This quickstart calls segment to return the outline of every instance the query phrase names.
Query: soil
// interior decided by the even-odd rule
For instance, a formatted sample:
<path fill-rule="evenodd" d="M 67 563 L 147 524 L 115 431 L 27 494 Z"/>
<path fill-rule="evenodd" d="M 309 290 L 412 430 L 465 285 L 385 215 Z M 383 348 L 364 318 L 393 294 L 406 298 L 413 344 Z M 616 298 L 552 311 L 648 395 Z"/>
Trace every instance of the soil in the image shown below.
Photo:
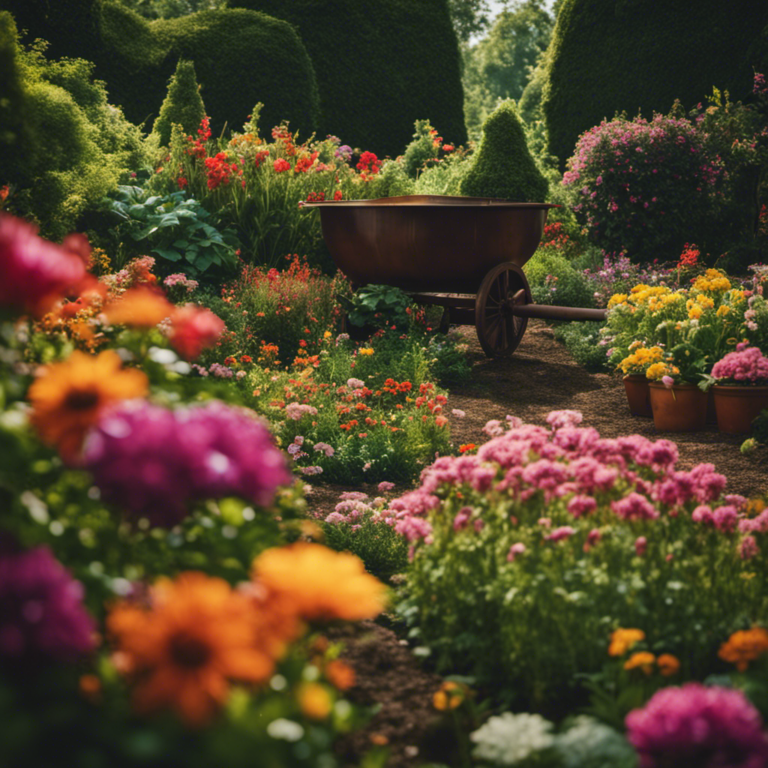
<path fill-rule="evenodd" d="M 679 450 L 678 468 L 686 470 L 701 462 L 709 462 L 728 478 L 727 493 L 738 493 L 748 497 L 766 494 L 768 457 L 764 448 L 746 457 L 738 451 L 745 436 L 719 434 L 714 424 L 694 433 L 664 433 L 655 431 L 652 419 L 630 416 L 622 383 L 618 376 L 590 373 L 576 363 L 564 346 L 555 341 L 552 329 L 542 321 L 533 320 L 513 357 L 490 359 L 484 356 L 472 327 L 461 327 L 469 346 L 468 355 L 473 371 L 468 383 L 451 387 L 448 408 L 465 411 L 465 419 L 451 418 L 453 444 L 475 443 L 479 445 L 489 439 L 481 432 L 487 420 L 518 416 L 526 423 L 543 424 L 550 410 L 571 409 L 580 411 L 584 417 L 583 426 L 594 426 L 604 438 L 638 433 L 653 440 L 662 437 L 675 441 Z M 361 704 L 381 706 L 367 727 L 343 740 L 339 749 L 350 765 L 358 764 L 360 756 L 375 744 L 387 744 L 390 751 L 388 766 L 411 768 L 438 756 L 431 754 L 439 721 L 431 699 L 441 680 L 423 668 L 389 618 L 390 626 L 365 621 L 356 629 L 346 628 L 340 637 L 346 644 L 345 658 L 356 668 L 357 682 L 349 697 Z M 333 510 L 341 491 L 362 490 L 376 496 L 375 487 L 325 486 L 316 486 L 308 498 L 310 513 L 323 516 Z"/>

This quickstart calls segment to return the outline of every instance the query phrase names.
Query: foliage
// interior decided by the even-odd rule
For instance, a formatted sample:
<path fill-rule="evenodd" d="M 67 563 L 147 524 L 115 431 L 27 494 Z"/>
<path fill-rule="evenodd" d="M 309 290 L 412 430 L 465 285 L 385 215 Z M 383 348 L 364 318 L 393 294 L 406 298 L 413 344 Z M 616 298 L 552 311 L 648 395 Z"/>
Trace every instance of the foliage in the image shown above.
<path fill-rule="evenodd" d="M 318 124 L 318 134 L 340 136 L 353 147 L 367 148 L 381 157 L 399 155 L 410 140 L 415 120 L 429 118 L 452 144 L 466 143 L 459 49 L 449 13 L 448 0 L 374 0 L 363 6 L 356 0 L 295 0 L 289 4 L 281 0 L 230 0 L 230 4 L 263 12 L 294 24 L 311 58 L 318 81 L 322 117 Z M 354 31 L 339 44 L 340 24 L 342 29 Z M 298 128 L 292 117 L 283 113 Z M 267 103 L 266 98 L 258 94 L 259 99 Z M 212 108 L 206 93 L 207 107 Z"/>
<path fill-rule="evenodd" d="M 487 15 L 490 10 L 486 0 L 448 0 L 448 7 L 452 23 L 459 41 L 465 44 L 472 36 L 480 34 L 486 30 L 489 23 Z"/>
<path fill-rule="evenodd" d="M 415 131 L 413 139 L 407 147 L 403 156 L 404 169 L 411 178 L 416 178 L 419 172 L 434 164 L 438 157 L 442 141 L 441 137 L 437 137 L 438 131 L 430 124 L 429 120 L 416 120 L 415 125 Z"/>
<path fill-rule="evenodd" d="M 677 98 L 688 108 L 703 100 L 714 85 L 742 99 L 750 90 L 753 67 L 762 72 L 766 54 L 763 32 L 768 21 L 768 11 L 763 4 L 742 0 L 726 6 L 717 0 L 701 0 L 694 19 L 686 0 L 672 0 L 661 5 L 649 0 L 565 0 L 558 15 L 550 51 L 543 107 L 549 134 L 549 151 L 563 163 L 572 155 L 579 136 L 607 117 L 624 110 L 634 115 L 639 108 L 647 119 L 655 112 L 665 113 Z M 702 65 L 691 68 L 694 60 Z"/>
<path fill-rule="evenodd" d="M 547 182 L 539 171 L 529 152 L 524 133 L 513 103 L 506 100 L 489 116 L 483 127 L 483 139 L 461 184 L 460 190 L 462 195 L 497 198 L 521 202 L 544 202 L 547 194 Z"/>
<path fill-rule="evenodd" d="M 448 155 L 438 159 L 436 163 L 422 172 L 417 179 L 413 190 L 413 194 L 436 195 L 460 195 L 460 189 L 463 178 L 469 167 L 471 155 L 468 150 L 459 147 L 453 149 Z"/>
<path fill-rule="evenodd" d="M 406 326 L 408 322 L 407 310 L 412 307 L 413 303 L 409 296 L 400 289 L 391 286 L 369 284 L 355 292 L 348 306 L 348 319 L 354 325 L 361 328 L 367 325 L 377 327 L 396 325 Z"/>
<path fill-rule="evenodd" d="M 549 44 L 553 21 L 543 4 L 542 0 L 526 0 L 515 2 L 511 9 L 504 10 L 496 18 L 487 36 L 464 51 L 464 65 L 463 80 L 465 96 L 465 114 L 469 136 L 479 139 L 482 124 L 498 102 L 510 98 L 519 102 L 537 61 Z"/>
<path fill-rule="evenodd" d="M 49 236 L 60 239 L 72 229 L 84 213 L 115 187 L 128 168 L 142 165 L 144 155 L 140 130 L 127 122 L 120 111 L 109 104 L 103 84 L 93 80 L 93 65 L 81 59 L 52 60 L 45 57 L 44 42 L 25 50 L 17 45 L 14 31 L 8 28 L 22 90 L 22 113 L 26 118 L 13 149 L 15 155 L 24 158 L 24 163 L 14 162 L 2 167 L 2 182 L 11 184 L 12 192 L 5 206 L 6 210 L 39 222 Z"/>
<path fill-rule="evenodd" d="M 189 61 L 179 60 L 176 70 L 168 84 L 168 92 L 153 126 L 153 131 L 157 136 L 161 146 L 167 146 L 170 142 L 172 124 L 179 124 L 188 135 L 196 130 L 205 116 L 205 108 L 199 91 L 193 62 Z"/>
<path fill-rule="evenodd" d="M 650 122 L 640 117 L 630 120 L 623 116 L 602 123 L 581 136 L 563 179 L 578 218 L 586 227 L 591 240 L 608 252 L 625 253 L 634 261 L 650 261 L 660 256 L 664 258 L 680 252 L 685 242 L 699 242 L 700 228 L 716 212 L 724 197 L 723 188 L 727 172 L 720 158 L 708 150 L 706 135 L 698 129 L 697 124 L 685 118 L 678 104 L 667 117 L 657 114 Z"/>
<path fill-rule="evenodd" d="M 554 330 L 555 338 L 564 344 L 575 360 L 589 371 L 594 373 L 599 372 L 606 372 L 610 371 L 605 351 L 605 347 L 600 344 L 602 337 L 599 330 L 603 327 L 602 323 L 579 321 L 556 326 Z"/>
<path fill-rule="evenodd" d="M 180 270 L 194 277 L 215 275 L 220 278 L 234 271 L 238 261 L 236 253 L 237 241 L 231 230 L 221 231 L 210 223 L 211 217 L 198 201 L 188 197 L 186 191 L 180 190 L 163 197 L 151 194 L 138 186 L 119 186 L 116 194 L 105 203 L 108 211 L 121 220 L 111 233 L 119 252 L 120 261 L 148 251 L 161 259 L 158 266 L 161 275 Z"/>
<path fill-rule="evenodd" d="M 159 18 L 174 18 L 205 10 L 214 10 L 226 7 L 226 0 L 119 0 L 119 2 L 139 14 L 151 20 Z"/>
<path fill-rule="evenodd" d="M 594 305 L 593 292 L 584 273 L 576 270 L 568 260 L 555 246 L 545 246 L 539 248 L 534 255 L 525 265 L 525 273 L 529 281 L 534 302 L 561 306 L 580 307 L 590 307 Z"/>
<path fill-rule="evenodd" d="M 507 431 L 496 421 L 486 425 L 487 433 L 497 435 L 472 457 L 440 459 L 422 475 L 421 488 L 389 504 L 397 529 L 416 546 L 400 611 L 439 669 L 472 675 L 517 706 L 562 715 L 585 701 L 579 676 L 600 670 L 605 657 L 608 633 L 619 626 L 643 628 L 652 650 L 671 653 L 681 660 L 683 679 L 700 679 L 710 671 L 718 646 L 734 628 L 766 618 L 759 582 L 765 577 L 759 547 L 752 547 L 758 526 L 750 524 L 747 545 L 736 527 L 746 511 L 743 497 L 722 497 L 726 479 L 705 463 L 686 473 L 676 469 L 677 448 L 666 440 L 653 443 L 638 435 L 606 441 L 593 429 L 576 427 L 582 416 L 571 410 L 549 414 L 550 430 L 512 420 Z"/>

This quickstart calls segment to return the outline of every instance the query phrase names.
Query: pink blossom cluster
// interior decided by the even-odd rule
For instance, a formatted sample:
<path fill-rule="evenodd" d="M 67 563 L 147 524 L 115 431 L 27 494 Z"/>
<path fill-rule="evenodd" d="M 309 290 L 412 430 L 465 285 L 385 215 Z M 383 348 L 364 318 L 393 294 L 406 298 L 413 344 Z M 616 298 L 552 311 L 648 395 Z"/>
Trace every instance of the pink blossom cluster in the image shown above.
<path fill-rule="evenodd" d="M 624 521 L 655 521 L 665 514 L 674 517 L 696 506 L 693 521 L 727 534 L 734 533 L 739 523 L 745 498 L 734 495 L 722 497 L 727 479 L 710 464 L 701 463 L 689 471 L 676 470 L 678 451 L 675 444 L 665 439 L 653 441 L 639 435 L 605 439 L 594 428 L 578 426 L 582 415 L 574 411 L 555 411 L 546 418 L 552 429 L 510 421 L 505 431 L 499 422 L 493 422 L 493 432 L 501 431 L 472 455 L 440 457 L 422 473 L 420 487 L 391 502 L 389 509 L 392 524 L 412 542 L 432 535 L 429 517 L 447 495 L 458 492 L 508 499 L 523 505 L 560 503 L 574 521 L 589 517 L 601 509 Z M 465 506 L 453 518 L 454 531 L 479 527 L 472 524 L 480 514 Z M 546 540 L 555 542 L 573 535 L 573 529 L 566 525 L 545 534 Z M 599 541 L 598 535 L 587 542 L 591 547 Z"/>
<path fill-rule="evenodd" d="M 712 376 L 720 382 L 730 382 L 752 384 L 764 383 L 768 382 L 768 360 L 758 347 L 749 347 L 747 343 L 743 342 L 738 344 L 735 351 L 726 355 L 713 366 Z"/>
<path fill-rule="evenodd" d="M 626 718 L 627 738 L 635 748 L 640 758 L 640 768 L 661 768 L 665 766 L 683 766 L 690 768 L 764 768 L 768 763 L 768 740 L 762 728 L 762 717 L 741 691 L 717 686 L 707 687 L 698 683 L 688 683 L 680 687 L 667 687 L 657 692 L 642 709 L 633 710 Z"/>
<path fill-rule="evenodd" d="M 310 405 L 296 402 L 291 402 L 285 408 L 286 415 L 289 419 L 298 421 L 306 415 L 315 415 L 318 413 L 317 408 Z"/>

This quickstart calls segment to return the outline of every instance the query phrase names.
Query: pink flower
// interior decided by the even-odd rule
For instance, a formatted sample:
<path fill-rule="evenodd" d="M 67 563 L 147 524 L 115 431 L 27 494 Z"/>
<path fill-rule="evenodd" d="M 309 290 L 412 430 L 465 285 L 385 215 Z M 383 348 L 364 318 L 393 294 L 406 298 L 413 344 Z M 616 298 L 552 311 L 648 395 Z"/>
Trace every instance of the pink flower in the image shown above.
<path fill-rule="evenodd" d="M 638 557 L 642 557 L 645 555 L 647 547 L 647 538 L 643 536 L 639 536 L 635 541 L 634 545 L 636 554 Z"/>
<path fill-rule="evenodd" d="M 575 496 L 569 501 L 567 506 L 568 512 L 576 518 L 582 517 L 593 513 L 597 507 L 597 502 L 593 497 L 589 496 L 579 495 L 580 496 Z"/>
<path fill-rule="evenodd" d="M 36 228 L 21 219 L 0 213 L 0 306 L 9 307 L 17 311 L 30 312 L 36 316 L 42 316 L 69 289 L 82 281 L 86 274 L 86 265 L 78 253 L 82 249 L 78 246 L 77 253 L 71 248 L 54 244 L 39 237 Z M 82 241 L 69 240 L 73 245 Z"/>
<path fill-rule="evenodd" d="M 454 531 L 458 531 L 466 528 L 472 516 L 472 507 L 465 506 L 459 510 L 454 519 L 453 526 Z"/>
<path fill-rule="evenodd" d="M 671 389 L 674 384 L 674 379 L 670 376 L 666 375 L 662 377 L 662 382 L 667 389 Z"/>
<path fill-rule="evenodd" d="M 171 319 L 172 325 L 169 339 L 175 350 L 186 360 L 194 360 L 199 356 L 202 350 L 213 346 L 219 338 L 225 328 L 224 322 L 216 315 L 208 309 L 192 304 L 188 304 L 174 311 Z"/>
<path fill-rule="evenodd" d="M 562 526 L 555 529 L 545 537 L 545 541 L 550 541 L 554 543 L 568 538 L 577 532 L 575 530 L 572 526 Z"/>
<path fill-rule="evenodd" d="M 380 493 L 384 493 L 390 491 L 396 487 L 394 483 L 387 481 L 383 481 L 378 484 L 377 488 Z"/>
<path fill-rule="evenodd" d="M 521 542 L 517 542 L 511 546 L 507 556 L 507 562 L 513 562 L 519 554 L 520 555 L 526 551 L 526 546 Z"/>
<path fill-rule="evenodd" d="M 742 560 L 748 560 L 760 554 L 760 549 L 754 537 L 750 535 L 747 535 L 741 540 L 739 548 L 739 555 Z"/>
<path fill-rule="evenodd" d="M 706 687 L 698 683 L 688 683 L 680 687 L 667 687 L 657 692 L 643 708 L 634 710 L 626 717 L 627 739 L 638 752 L 641 768 L 661 768 L 665 766 L 678 766 L 688 768 L 765 768 L 768 758 L 768 741 L 762 730 L 762 720 L 759 713 L 741 691 L 717 686 Z"/>
<path fill-rule="evenodd" d="M 566 410 L 553 411 L 548 414 L 545 421 L 555 430 L 565 427 L 574 427 L 581 423 L 584 418 L 580 411 Z"/>
<path fill-rule="evenodd" d="M 739 343 L 735 351 L 728 354 L 714 365 L 712 371 L 712 376 L 720 382 L 732 382 L 754 384 L 768 380 L 768 358 L 762 355 L 761 350 L 757 347 L 748 347 L 743 343 Z"/>
<path fill-rule="evenodd" d="M 489 420 L 483 428 L 482 432 L 487 435 L 491 437 L 495 437 L 504 434 L 504 430 L 499 420 Z"/>
<path fill-rule="evenodd" d="M 620 517 L 626 520 L 658 519 L 660 513 L 648 499 L 637 493 L 633 492 L 624 498 L 618 501 L 611 502 L 611 509 Z"/>
<path fill-rule="evenodd" d="M 465 417 L 466 413 L 462 410 L 458 409 L 452 409 L 451 414 L 455 417 L 460 419 Z"/>

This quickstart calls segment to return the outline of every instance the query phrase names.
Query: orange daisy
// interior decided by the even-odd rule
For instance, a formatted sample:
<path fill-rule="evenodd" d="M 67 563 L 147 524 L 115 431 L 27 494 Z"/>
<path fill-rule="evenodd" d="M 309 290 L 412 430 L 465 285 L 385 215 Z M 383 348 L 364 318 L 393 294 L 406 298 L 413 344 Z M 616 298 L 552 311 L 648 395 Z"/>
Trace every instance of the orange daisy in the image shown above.
<path fill-rule="evenodd" d="M 662 676 L 674 676 L 679 670 L 681 665 L 679 660 L 673 654 L 661 654 L 657 660 L 657 664 L 659 671 Z"/>
<path fill-rule="evenodd" d="M 249 597 L 233 590 L 226 581 L 197 572 L 184 572 L 173 581 L 164 579 L 156 584 L 152 592 L 151 607 L 147 608 L 128 603 L 118 604 L 107 617 L 107 629 L 120 656 L 122 668 L 134 682 L 133 701 L 136 711 L 144 715 L 164 708 L 175 710 L 187 725 L 197 727 L 207 724 L 226 701 L 231 680 L 257 684 L 268 680 L 274 669 L 274 658 L 256 642 L 259 614 Z"/>
<path fill-rule="evenodd" d="M 647 676 L 651 674 L 656 661 L 655 655 L 649 652 L 642 651 L 632 654 L 629 659 L 625 662 L 624 667 L 625 670 L 630 670 L 638 668 L 642 670 Z"/>
<path fill-rule="evenodd" d="M 148 389 L 148 379 L 142 371 L 131 369 L 122 369 L 122 362 L 116 352 L 108 350 L 95 357 L 76 350 L 65 362 L 50 365 L 42 369 L 42 375 L 29 387 L 28 398 L 32 405 L 31 421 L 45 442 L 58 448 L 63 458 L 73 460 L 80 451 L 87 430 L 94 425 L 105 407 L 121 400 L 146 396 Z"/>
<path fill-rule="evenodd" d="M 757 659 L 768 651 L 768 632 L 765 628 L 756 628 L 738 631 L 732 634 L 726 643 L 722 644 L 717 656 L 723 660 L 735 664 L 738 672 L 745 672 L 749 666 L 749 662 Z"/>
<path fill-rule="evenodd" d="M 363 563 L 360 559 L 348 553 L 335 552 L 321 545 L 307 542 L 298 542 L 290 546 L 268 549 L 254 561 L 254 580 L 272 593 L 293 606 L 297 614 L 308 620 L 331 620 L 335 619 L 356 620 L 376 617 L 386 606 L 386 586 L 365 571 Z"/>
<path fill-rule="evenodd" d="M 159 291 L 145 286 L 141 286 L 127 290 L 117 301 L 109 304 L 103 311 L 110 323 L 125 325 L 136 328 L 152 328 L 165 319 L 173 315 L 175 308 Z"/>
<path fill-rule="evenodd" d="M 645 639 L 645 634 L 642 630 L 636 629 L 627 629 L 619 628 L 612 633 L 608 654 L 612 656 L 622 656 L 638 642 Z"/>

